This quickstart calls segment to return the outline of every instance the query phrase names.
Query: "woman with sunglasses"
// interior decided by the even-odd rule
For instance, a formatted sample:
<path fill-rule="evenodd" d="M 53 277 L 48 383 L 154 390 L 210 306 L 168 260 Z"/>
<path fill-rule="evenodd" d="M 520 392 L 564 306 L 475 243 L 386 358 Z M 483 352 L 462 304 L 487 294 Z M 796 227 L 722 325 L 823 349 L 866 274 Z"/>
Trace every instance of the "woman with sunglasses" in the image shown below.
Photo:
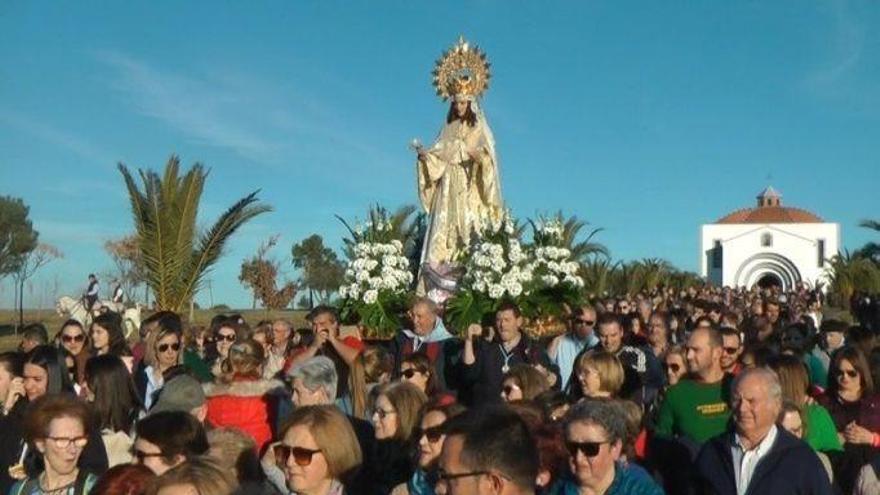
<path fill-rule="evenodd" d="M 89 410 L 86 404 L 73 397 L 65 395 L 47 395 L 32 403 L 25 420 L 24 433 L 29 449 L 38 452 L 39 468 L 29 473 L 27 477 L 16 482 L 8 492 L 12 495 L 60 495 L 87 494 L 98 478 L 86 469 L 79 468 L 79 460 L 89 440 Z"/>
<path fill-rule="evenodd" d="M 397 485 L 390 495 L 431 495 L 435 493 L 434 489 L 438 480 L 437 475 L 438 463 L 445 436 L 442 427 L 445 422 L 463 412 L 466 408 L 456 403 L 441 405 L 435 403 L 427 405 L 422 412 L 419 427 L 412 436 L 418 445 L 417 456 L 417 466 L 412 476 L 407 482 Z"/>
<path fill-rule="evenodd" d="M 834 421 L 839 437 L 844 447 L 844 452 L 836 464 L 837 480 L 844 493 L 849 493 L 861 467 L 868 463 L 880 453 L 880 400 L 874 393 L 874 383 L 864 354 L 857 347 L 845 346 L 834 354 L 829 370 L 828 388 L 819 399 L 820 404 L 826 408 Z"/>
<path fill-rule="evenodd" d="M 224 360 L 228 357 L 230 349 L 234 343 L 245 338 L 247 333 L 244 327 L 238 320 L 231 317 L 220 317 L 212 321 L 211 332 L 211 340 L 206 347 L 206 362 L 211 366 L 211 370 L 215 378 L 222 376 L 223 372 L 221 366 Z"/>
<path fill-rule="evenodd" d="M 279 380 L 268 380 L 263 378 L 263 364 L 265 358 L 262 345 L 250 339 L 234 343 L 230 348 L 227 357 L 223 362 L 221 367 L 223 374 L 215 383 L 203 385 L 207 401 L 207 421 L 212 425 L 218 427 L 237 427 L 252 437 L 256 443 L 259 451 L 272 439 L 272 433 L 269 423 L 270 394 L 276 390 L 282 389 L 285 385 Z"/>
<path fill-rule="evenodd" d="M 520 363 L 512 366 L 508 372 L 503 375 L 501 397 L 506 402 L 510 402 L 520 400 L 530 401 L 550 389 L 546 376 L 531 365 Z"/>
<path fill-rule="evenodd" d="M 400 367 L 400 379 L 413 384 L 423 391 L 432 402 L 455 401 L 455 396 L 443 390 L 435 373 L 435 368 L 432 364 L 427 354 L 421 352 L 411 354 L 403 358 Z"/>
<path fill-rule="evenodd" d="M 177 323 L 162 321 L 148 332 L 144 341 L 144 357 L 134 374 L 134 382 L 145 411 L 149 411 L 165 382 L 167 372 L 182 363 L 182 330 Z"/>
<path fill-rule="evenodd" d="M 90 345 L 88 337 L 82 324 L 78 321 L 74 319 L 69 319 L 62 324 L 61 329 L 56 337 L 56 341 L 59 346 L 67 350 L 74 358 L 77 371 L 76 382 L 82 384 L 84 381 L 84 375 L 85 363 L 91 355 L 89 351 Z"/>
<path fill-rule="evenodd" d="M 362 462 L 362 455 L 357 438 L 348 419 L 333 405 L 299 407 L 293 412 L 280 436 L 283 440 L 272 448 L 276 464 L 284 471 L 288 489 L 297 494 L 320 495 L 343 495 L 348 492 L 346 486 L 357 472 Z"/>
<path fill-rule="evenodd" d="M 377 396 L 372 417 L 376 441 L 376 451 L 371 461 L 374 465 L 366 467 L 374 474 L 378 493 L 387 493 L 397 485 L 410 479 L 414 471 L 413 456 L 418 439 L 413 436 L 418 424 L 420 411 L 427 401 L 425 394 L 414 385 L 406 382 L 395 382 L 381 387 Z"/>
<path fill-rule="evenodd" d="M 132 460 L 131 450 L 133 443 L 133 426 L 141 407 L 134 384 L 125 364 L 120 358 L 111 355 L 95 356 L 88 360 L 85 367 L 86 385 L 85 390 L 86 400 L 91 404 L 97 420 L 110 467 L 131 462 Z"/>

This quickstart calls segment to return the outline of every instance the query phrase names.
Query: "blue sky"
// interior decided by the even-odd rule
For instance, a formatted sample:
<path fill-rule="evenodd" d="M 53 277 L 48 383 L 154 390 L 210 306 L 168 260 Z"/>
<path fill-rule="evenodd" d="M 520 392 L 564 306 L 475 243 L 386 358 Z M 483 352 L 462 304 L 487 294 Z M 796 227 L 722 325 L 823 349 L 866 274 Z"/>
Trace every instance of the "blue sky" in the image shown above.
<path fill-rule="evenodd" d="M 784 203 L 806 208 L 842 226 L 844 247 L 858 248 L 872 237 L 856 225 L 863 218 L 880 218 L 880 154 L 880 4 L 870 1 L 780 2 L 536 2 L 514 1 L 440 2 L 399 1 L 323 2 L 39 2 L 8 0 L 0 4 L 0 180 L 0 194 L 24 197 L 42 241 L 58 246 L 66 257 L 46 267 L 33 283 L 32 305 L 46 302 L 40 295 L 57 286 L 61 293 L 79 293 L 87 273 L 111 270 L 102 243 L 133 229 L 117 163 L 160 169 L 173 152 L 187 165 L 199 161 L 212 169 L 201 212 L 205 224 L 232 202 L 254 189 L 276 210 L 243 228 L 212 275 L 213 302 L 244 306 L 250 297 L 237 281 L 239 265 L 270 234 L 282 235 L 275 256 L 289 260 L 290 245 L 316 231 L 337 248 L 344 231 L 332 214 L 361 218 L 371 202 L 392 206 L 416 202 L 414 161 L 407 144 L 414 136 L 429 143 L 439 129 L 447 108 L 433 95 L 429 74 L 438 55 L 462 34 L 488 52 L 495 76 L 483 104 L 497 139 L 504 199 L 518 217 L 563 209 L 605 229 L 599 238 L 618 260 L 660 256 L 685 269 L 698 269 L 698 227 L 740 207 L 753 206 L 755 195 L 770 183 L 784 194 Z M 0 305 L 11 306 L 11 286 L 0 283 Z"/>

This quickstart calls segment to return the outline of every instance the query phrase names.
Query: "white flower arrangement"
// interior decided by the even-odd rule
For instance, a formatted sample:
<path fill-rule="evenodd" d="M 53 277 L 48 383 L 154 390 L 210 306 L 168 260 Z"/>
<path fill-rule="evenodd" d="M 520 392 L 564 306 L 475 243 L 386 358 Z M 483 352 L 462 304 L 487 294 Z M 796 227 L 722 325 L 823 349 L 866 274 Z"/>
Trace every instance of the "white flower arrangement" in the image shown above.
<path fill-rule="evenodd" d="M 581 263 L 571 260 L 571 251 L 565 247 L 563 238 L 564 226 L 558 219 L 552 219 L 535 223 L 535 246 L 533 252 L 533 257 L 529 265 L 531 269 L 545 288 L 554 288 L 561 285 L 567 285 L 578 290 L 584 286 L 584 279 L 578 275 Z"/>
<path fill-rule="evenodd" d="M 462 280 L 462 288 L 485 294 L 492 300 L 498 300 L 507 297 L 516 298 L 528 292 L 527 288 L 532 281 L 533 277 L 527 254 L 516 237 L 515 221 L 506 213 L 499 223 L 485 222 L 481 225 L 480 240 L 472 245 L 465 263 L 465 274 Z"/>
<path fill-rule="evenodd" d="M 344 299 L 353 299 L 368 304 L 374 304 L 378 299 L 379 291 L 387 291 L 397 294 L 401 294 L 407 292 L 413 280 L 413 276 L 409 268 L 410 262 L 403 254 L 403 246 L 401 242 L 395 239 L 387 243 L 363 241 L 357 242 L 353 247 L 354 259 L 350 260 L 344 273 L 344 280 L 339 289 L 339 295 Z"/>

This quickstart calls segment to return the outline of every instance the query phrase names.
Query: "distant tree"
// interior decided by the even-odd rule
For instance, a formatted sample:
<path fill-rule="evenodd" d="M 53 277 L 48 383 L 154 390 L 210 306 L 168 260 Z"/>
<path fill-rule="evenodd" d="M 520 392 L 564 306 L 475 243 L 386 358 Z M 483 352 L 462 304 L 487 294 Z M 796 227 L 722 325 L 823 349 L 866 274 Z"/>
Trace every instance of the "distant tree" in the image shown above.
<path fill-rule="evenodd" d="M 132 300 L 135 288 L 145 282 L 146 278 L 145 268 L 142 254 L 139 248 L 138 239 L 136 235 L 129 235 L 116 239 L 112 239 L 105 241 L 104 248 L 113 261 L 116 269 L 113 274 L 119 281 L 127 298 Z"/>
<path fill-rule="evenodd" d="M 876 264 L 880 265 L 880 243 L 871 241 L 867 243 L 861 248 L 860 248 L 853 253 L 854 256 L 868 258 Z M 874 231 L 880 234 L 880 220 L 863 220 L 860 224 L 860 226 Z"/>
<path fill-rule="evenodd" d="M 19 266 L 17 271 L 13 274 L 17 290 L 19 317 L 19 326 L 23 325 L 23 299 L 25 283 L 42 267 L 56 259 L 64 257 L 61 251 L 53 246 L 46 244 L 39 244 L 36 248 L 27 253 Z"/>
<path fill-rule="evenodd" d="M 17 272 L 24 261 L 26 255 L 37 247 L 38 239 L 38 232 L 33 229 L 32 221 L 28 218 L 29 212 L 29 207 L 25 205 L 22 199 L 2 195 L 0 199 L 0 278 Z"/>
<path fill-rule="evenodd" d="M 146 282 L 152 291 L 157 310 L 181 311 L 191 303 L 210 269 L 219 259 L 227 242 L 240 227 L 258 215 L 271 211 L 271 207 L 258 202 L 256 191 L 240 199 L 226 210 L 209 229 L 199 232 L 197 225 L 198 211 L 208 171 L 198 162 L 181 177 L 179 159 L 173 155 L 166 164 L 163 176 L 152 170 L 139 170 L 142 187 L 138 185 L 126 166 L 120 163 L 119 168 L 127 187 L 137 235 L 137 244 L 143 257 Z"/>
<path fill-rule="evenodd" d="M 268 251 L 276 245 L 279 236 L 275 235 L 260 245 L 255 256 L 242 262 L 239 278 L 241 283 L 253 291 L 253 307 L 256 308 L 256 301 L 260 300 L 265 308 L 276 310 L 286 308 L 294 298 L 297 289 L 295 284 L 289 281 L 279 288 L 277 280 L 280 270 L 280 262 L 267 257 Z"/>
<path fill-rule="evenodd" d="M 341 283 L 344 272 L 344 267 L 336 254 L 332 249 L 325 247 L 321 235 L 313 234 L 292 247 L 291 253 L 294 266 L 301 270 L 300 284 L 308 290 L 309 308 L 313 308 L 315 296 L 321 301 L 326 301 L 332 293 L 336 291 Z"/>

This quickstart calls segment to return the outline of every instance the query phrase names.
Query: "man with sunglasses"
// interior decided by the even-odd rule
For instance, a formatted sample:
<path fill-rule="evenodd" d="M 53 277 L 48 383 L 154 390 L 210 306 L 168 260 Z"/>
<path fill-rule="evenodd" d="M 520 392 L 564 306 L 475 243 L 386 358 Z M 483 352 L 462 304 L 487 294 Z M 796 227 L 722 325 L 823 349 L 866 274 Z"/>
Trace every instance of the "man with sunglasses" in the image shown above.
<path fill-rule="evenodd" d="M 133 455 L 135 463 L 144 465 L 157 475 L 161 475 L 190 458 L 206 454 L 209 448 L 205 431 L 201 423 L 188 412 L 176 411 L 165 411 L 149 415 L 139 421 L 136 426 L 136 438 L 133 448 Z"/>
<path fill-rule="evenodd" d="M 547 348 L 547 353 L 551 361 L 558 366 L 561 379 L 561 390 L 565 390 L 573 375 L 575 359 L 582 353 L 592 349 L 599 345 L 599 340 L 594 331 L 597 314 L 595 308 L 589 305 L 585 305 L 575 309 L 568 323 L 568 331 L 554 338 Z"/>
<path fill-rule="evenodd" d="M 412 329 L 401 329 L 390 343 L 389 351 L 393 357 L 395 374 L 399 371 L 404 358 L 417 352 L 425 354 L 434 366 L 434 373 L 438 386 L 445 390 L 454 385 L 452 373 L 460 358 L 461 350 L 461 343 L 446 329 L 442 320 L 439 316 L 437 305 L 430 299 L 423 297 L 418 297 L 414 301 L 408 314 L 412 324 Z"/>
<path fill-rule="evenodd" d="M 740 332 L 736 328 L 722 327 L 720 331 L 722 339 L 722 346 L 723 352 L 720 359 L 720 363 L 723 371 L 735 376 L 741 371 L 742 367 L 739 359 L 743 351 L 741 336 Z"/>
<path fill-rule="evenodd" d="M 446 435 L 440 455 L 438 481 L 435 491 L 438 495 L 534 495 L 539 466 L 538 450 L 525 422 L 514 411 L 502 406 L 489 406 L 468 410 L 443 424 Z"/>
<path fill-rule="evenodd" d="M 565 447 L 569 454 L 569 463 L 573 475 L 563 480 L 559 493 L 601 493 L 607 495 L 663 495 L 663 491 L 644 470 L 633 464 L 626 465 L 621 462 L 623 443 L 627 433 L 625 419 L 618 408 L 611 401 L 582 401 L 573 407 L 567 416 L 564 426 Z"/>

